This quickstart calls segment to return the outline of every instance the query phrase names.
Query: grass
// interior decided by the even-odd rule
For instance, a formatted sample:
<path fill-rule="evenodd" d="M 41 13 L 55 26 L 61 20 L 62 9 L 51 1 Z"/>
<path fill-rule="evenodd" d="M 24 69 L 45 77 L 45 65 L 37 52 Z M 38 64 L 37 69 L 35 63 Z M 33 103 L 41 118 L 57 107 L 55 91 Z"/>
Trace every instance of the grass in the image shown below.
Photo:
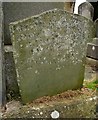
<path fill-rule="evenodd" d="M 98 91 L 98 80 L 93 80 L 95 81 L 87 82 L 87 80 L 84 84 L 84 87 L 86 87 L 90 89 L 95 90 L 97 89 Z"/>

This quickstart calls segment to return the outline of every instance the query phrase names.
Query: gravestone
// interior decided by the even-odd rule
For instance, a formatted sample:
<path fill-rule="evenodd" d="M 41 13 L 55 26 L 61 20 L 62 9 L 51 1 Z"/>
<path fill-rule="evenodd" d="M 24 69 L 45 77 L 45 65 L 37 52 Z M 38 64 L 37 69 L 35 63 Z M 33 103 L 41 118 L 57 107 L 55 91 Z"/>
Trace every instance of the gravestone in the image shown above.
<path fill-rule="evenodd" d="M 98 47 L 98 38 L 96 39 L 95 37 L 93 42 L 95 43 L 88 43 L 87 52 L 87 57 L 89 57 L 93 59 L 98 60 L 98 53 L 97 55 Z"/>
<path fill-rule="evenodd" d="M 92 43 L 88 43 L 88 47 L 87 47 L 87 57 L 93 58 L 92 59 L 98 60 L 98 53 L 97 52 L 98 52 L 98 19 L 95 21 L 96 35 L 95 35 L 95 38 L 94 37 Z M 97 64 L 95 66 L 97 65 L 98 66 Z M 97 63 L 97 62 L 96 62 Z"/>
<path fill-rule="evenodd" d="M 6 92 L 5 92 L 6 91 L 6 87 L 5 87 L 5 79 L 4 79 L 4 50 L 3 49 L 4 49 L 4 41 L 3 41 L 3 11 L 2 11 L 2 2 L 0 2 L 0 107 L 1 107 L 6 104 L 5 103 L 6 101 L 5 101 L 6 100 Z M 0 113 L 0 118 L 1 118 L 1 113 Z M 1 112 L 1 111 L 0 111 Z"/>
<path fill-rule="evenodd" d="M 94 13 L 94 9 L 92 5 L 88 2 L 83 2 L 85 3 L 80 4 L 78 8 L 78 14 L 79 14 L 89 19 L 93 20 Z"/>
<path fill-rule="evenodd" d="M 39 15 L 35 16 L 11 23 L 10 26 L 11 37 L 13 45 L 13 53 L 15 61 L 17 75 L 17 79 L 23 103 L 29 102 L 40 97 L 49 95 L 49 96 L 66 91 L 66 90 L 75 89 L 81 88 L 83 83 L 84 75 L 84 68 L 85 68 L 84 64 L 85 56 L 86 56 L 87 42 L 92 41 L 92 38 L 95 37 L 95 28 L 93 22 L 81 16 L 72 14 L 63 10 L 56 9 L 52 9 L 54 10 L 47 11 Z"/>
<path fill-rule="evenodd" d="M 98 19 L 95 20 L 96 30 L 96 36 L 98 39 Z"/>

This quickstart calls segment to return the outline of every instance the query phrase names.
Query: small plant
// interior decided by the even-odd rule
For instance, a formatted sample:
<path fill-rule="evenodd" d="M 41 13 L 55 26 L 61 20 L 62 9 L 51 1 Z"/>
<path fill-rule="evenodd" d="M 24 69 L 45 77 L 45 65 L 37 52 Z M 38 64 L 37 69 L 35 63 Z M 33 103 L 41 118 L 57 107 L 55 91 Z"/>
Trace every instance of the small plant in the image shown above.
<path fill-rule="evenodd" d="M 98 80 L 93 80 L 95 81 L 87 82 L 87 80 L 84 84 L 84 86 L 90 89 L 94 90 L 98 90 Z"/>

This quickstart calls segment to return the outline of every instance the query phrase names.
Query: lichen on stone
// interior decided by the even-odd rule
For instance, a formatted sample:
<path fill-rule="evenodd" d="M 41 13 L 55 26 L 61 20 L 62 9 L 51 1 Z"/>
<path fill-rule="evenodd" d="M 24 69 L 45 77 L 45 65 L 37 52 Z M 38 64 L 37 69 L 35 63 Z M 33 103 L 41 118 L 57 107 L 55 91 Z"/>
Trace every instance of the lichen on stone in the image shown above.
<path fill-rule="evenodd" d="M 15 22 L 10 24 L 10 29 L 13 46 L 13 52 L 17 71 L 18 77 L 18 81 L 20 85 L 19 87 L 21 91 L 21 93 L 22 99 L 24 103 L 45 95 L 53 95 L 64 91 L 70 89 L 74 89 L 81 88 L 82 86 L 83 81 L 84 77 L 84 60 L 86 55 L 87 43 L 88 42 L 92 41 L 92 39 L 95 35 L 95 30 L 93 22 L 81 16 L 72 14 L 65 11 L 63 10 L 55 9 L 43 13 L 39 15 L 30 17 L 20 21 Z"/>

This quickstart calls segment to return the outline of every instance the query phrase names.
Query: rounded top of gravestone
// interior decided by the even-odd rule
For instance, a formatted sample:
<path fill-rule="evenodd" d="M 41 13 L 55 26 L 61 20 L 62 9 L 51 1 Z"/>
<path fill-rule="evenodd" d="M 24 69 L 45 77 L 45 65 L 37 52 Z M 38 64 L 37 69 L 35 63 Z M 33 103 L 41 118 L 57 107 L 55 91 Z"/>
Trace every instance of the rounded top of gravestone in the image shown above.
<path fill-rule="evenodd" d="M 77 21 L 78 19 L 89 20 L 89 22 L 93 22 L 92 21 L 91 19 L 87 19 L 87 18 L 78 14 L 74 14 L 69 12 L 68 11 L 56 8 L 55 9 L 49 10 L 37 15 L 31 16 L 24 19 L 13 22 L 12 22 L 8 25 L 12 26 L 10 25 L 16 25 L 23 22 L 24 21 L 28 21 L 28 20 L 33 18 L 37 19 L 39 16 L 43 16 L 45 14 L 56 13 L 61 12 L 62 14 L 66 14 L 76 17 L 78 17 Z"/>
<path fill-rule="evenodd" d="M 88 2 L 84 2 L 80 4 L 78 8 L 78 14 L 79 14 L 89 19 L 93 19 L 94 13 L 94 9 L 92 5 Z"/>
<path fill-rule="evenodd" d="M 94 9 L 92 5 L 92 4 L 87 1 L 82 3 L 81 3 L 78 8 L 81 8 L 82 7 Z"/>

